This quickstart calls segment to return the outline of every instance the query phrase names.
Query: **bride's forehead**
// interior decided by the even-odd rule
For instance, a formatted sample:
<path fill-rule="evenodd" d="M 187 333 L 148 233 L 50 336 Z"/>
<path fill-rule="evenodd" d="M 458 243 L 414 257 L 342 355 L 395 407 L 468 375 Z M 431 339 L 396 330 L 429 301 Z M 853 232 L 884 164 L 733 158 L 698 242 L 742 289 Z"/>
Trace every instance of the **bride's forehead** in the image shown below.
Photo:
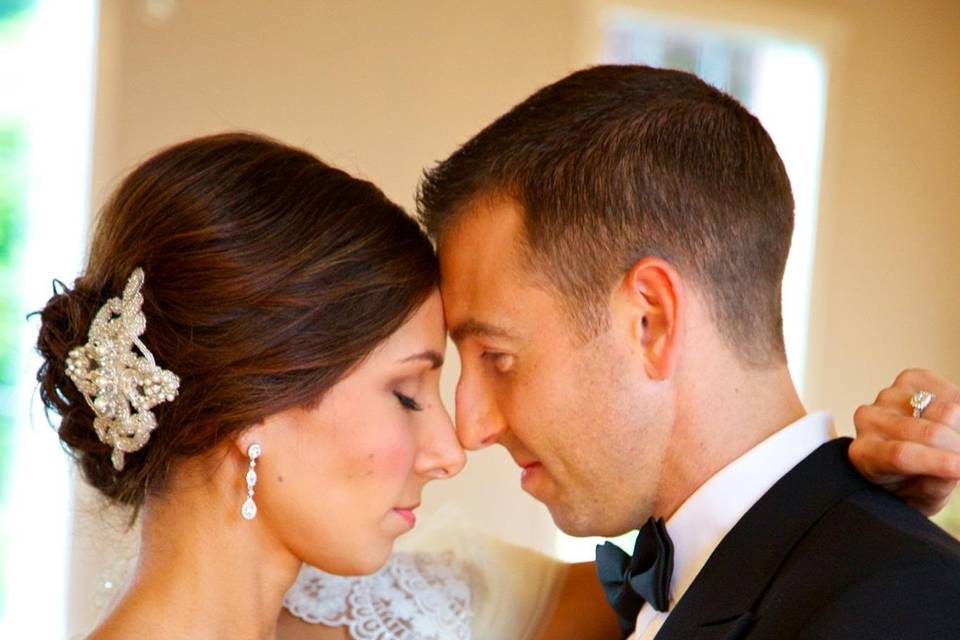
<path fill-rule="evenodd" d="M 442 308 L 437 295 L 435 300 L 431 297 L 402 325 L 375 348 L 364 361 L 378 364 L 399 363 L 416 355 L 437 354 L 442 358 L 446 344 L 446 331 Z M 432 357 L 427 359 L 433 361 Z"/>

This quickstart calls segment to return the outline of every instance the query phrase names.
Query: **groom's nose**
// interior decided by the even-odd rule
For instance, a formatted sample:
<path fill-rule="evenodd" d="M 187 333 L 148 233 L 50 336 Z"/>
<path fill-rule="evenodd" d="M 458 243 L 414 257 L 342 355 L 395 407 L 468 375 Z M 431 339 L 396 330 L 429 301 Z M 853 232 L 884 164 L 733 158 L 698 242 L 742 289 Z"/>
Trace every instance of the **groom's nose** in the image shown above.
<path fill-rule="evenodd" d="M 461 444 L 466 450 L 478 450 L 496 443 L 506 429 L 506 423 L 493 396 L 478 381 L 462 375 L 456 389 L 456 431 Z"/>
<path fill-rule="evenodd" d="M 466 456 L 455 436 L 453 426 L 446 410 L 441 408 L 437 415 L 437 419 L 429 423 L 421 430 L 420 447 L 419 454 L 415 463 L 417 472 L 426 477 L 433 478 L 446 478 L 453 477 L 461 471 L 466 461 Z"/>

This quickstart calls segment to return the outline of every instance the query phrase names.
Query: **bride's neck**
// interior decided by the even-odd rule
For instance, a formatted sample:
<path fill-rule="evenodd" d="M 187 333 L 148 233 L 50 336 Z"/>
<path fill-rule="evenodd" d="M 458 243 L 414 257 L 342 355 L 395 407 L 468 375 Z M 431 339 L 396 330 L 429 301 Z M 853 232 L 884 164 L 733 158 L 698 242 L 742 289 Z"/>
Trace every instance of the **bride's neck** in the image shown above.
<path fill-rule="evenodd" d="M 104 625 L 106 631 L 117 622 L 125 629 L 115 637 L 127 637 L 124 633 L 135 630 L 137 637 L 274 639 L 284 594 L 296 578 L 301 562 L 279 540 L 261 516 L 249 522 L 239 516 L 240 506 L 246 496 L 228 481 L 220 481 L 215 477 L 201 483 L 180 482 L 161 498 L 148 499 L 143 512 L 140 558 L 130 586 Z"/>

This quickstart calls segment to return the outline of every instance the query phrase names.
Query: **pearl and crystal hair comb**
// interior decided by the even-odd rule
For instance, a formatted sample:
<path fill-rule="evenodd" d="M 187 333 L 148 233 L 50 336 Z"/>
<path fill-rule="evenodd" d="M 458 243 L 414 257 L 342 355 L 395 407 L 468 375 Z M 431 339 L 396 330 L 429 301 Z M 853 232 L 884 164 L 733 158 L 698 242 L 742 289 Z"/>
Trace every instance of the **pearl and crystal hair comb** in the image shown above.
<path fill-rule="evenodd" d="M 147 443 L 151 432 L 157 427 L 157 420 L 151 409 L 162 403 L 174 400 L 178 393 L 180 380 L 176 374 L 157 366 L 153 355 L 139 338 L 146 331 L 146 319 L 142 311 L 144 272 L 139 267 L 130 274 L 121 298 L 110 298 L 98 311 L 89 330 L 87 343 L 71 350 L 66 360 L 66 372 L 82 394 L 95 414 L 93 426 L 100 440 L 113 448 L 111 459 L 115 469 L 123 470 L 124 454 L 140 450 Z"/>

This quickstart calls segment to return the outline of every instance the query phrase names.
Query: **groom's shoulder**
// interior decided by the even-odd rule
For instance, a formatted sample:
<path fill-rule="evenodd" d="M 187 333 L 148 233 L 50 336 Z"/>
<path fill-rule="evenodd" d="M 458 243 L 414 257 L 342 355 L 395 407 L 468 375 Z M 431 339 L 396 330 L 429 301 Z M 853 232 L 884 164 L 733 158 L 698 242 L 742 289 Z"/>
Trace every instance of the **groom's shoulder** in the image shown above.
<path fill-rule="evenodd" d="M 871 485 L 849 497 L 835 515 L 849 527 L 866 528 L 865 534 L 879 543 L 887 542 L 914 548 L 917 553 L 939 558 L 947 564 L 955 565 L 960 564 L 960 542 L 924 515 L 897 497 L 878 487 Z"/>
<path fill-rule="evenodd" d="M 817 606 L 807 612 L 793 637 L 802 640 L 865 640 L 895 638 L 902 640 L 928 640 L 932 638 L 960 638 L 960 617 L 955 606 L 960 599 L 960 575 L 955 564 L 941 562 L 942 558 L 920 554 L 918 557 L 892 561 L 886 566 L 844 582 L 841 588 L 834 591 Z"/>
<path fill-rule="evenodd" d="M 865 481 L 850 464 L 847 455 L 849 440 L 837 440 L 824 444 L 778 481 L 727 534 L 678 604 L 664 628 L 663 638 L 700 638 L 733 625 L 750 639 L 819 638 L 843 639 L 960 637 L 960 616 L 955 607 L 960 598 L 960 544 L 933 523 L 895 497 Z"/>
<path fill-rule="evenodd" d="M 905 638 L 960 637 L 960 615 L 955 608 L 960 596 L 960 542 L 900 500 L 875 487 L 866 486 L 834 506 L 815 525 L 798 545 L 781 574 L 793 587 L 786 590 L 796 593 L 812 589 L 811 600 L 805 621 L 796 637 L 808 640 L 854 638 Z M 796 579 L 806 582 L 804 586 L 797 584 Z"/>
<path fill-rule="evenodd" d="M 809 531 L 792 555 L 802 557 L 837 558 L 833 567 L 862 581 L 873 574 L 882 581 L 886 574 L 897 571 L 898 567 L 913 573 L 922 565 L 952 577 L 960 589 L 960 542 L 917 511 L 883 490 L 872 486 L 866 486 L 861 490 L 851 494 L 828 510 Z"/>
<path fill-rule="evenodd" d="M 806 518 L 805 531 L 791 542 L 762 599 L 758 613 L 771 624 L 769 637 L 824 638 L 890 638 L 960 637 L 960 617 L 954 605 L 960 600 L 960 542 L 895 496 L 861 478 L 847 461 L 845 443 L 837 440 L 806 461 L 806 468 L 798 468 L 792 480 L 787 478 L 781 496 L 793 491 L 793 505 L 785 509 Z M 762 631 L 767 625 L 759 622 L 756 637 L 768 637 Z M 817 509 L 804 511 L 805 506 L 820 500 Z M 788 627 L 793 632 L 778 636 Z"/>
<path fill-rule="evenodd" d="M 845 458 L 839 464 L 847 466 L 846 473 L 855 474 L 854 489 L 826 511 L 807 534 L 815 549 L 833 548 L 844 549 L 846 558 L 867 563 L 871 561 L 888 568 L 891 562 L 911 560 L 939 563 L 955 571 L 960 571 L 960 542 L 918 511 L 887 491 L 861 478 Z"/>
<path fill-rule="evenodd" d="M 811 456 L 806 463 L 806 483 L 815 478 L 845 487 L 833 493 L 834 488 L 814 481 L 814 486 L 794 486 L 815 501 L 818 493 L 832 503 L 816 518 L 791 555 L 815 555 L 821 558 L 834 556 L 840 565 L 852 566 L 857 570 L 865 572 L 888 570 L 892 564 L 932 563 L 960 576 L 960 542 L 896 496 L 862 478 L 845 456 L 850 441 L 844 439 L 828 443 L 818 455 Z"/>

